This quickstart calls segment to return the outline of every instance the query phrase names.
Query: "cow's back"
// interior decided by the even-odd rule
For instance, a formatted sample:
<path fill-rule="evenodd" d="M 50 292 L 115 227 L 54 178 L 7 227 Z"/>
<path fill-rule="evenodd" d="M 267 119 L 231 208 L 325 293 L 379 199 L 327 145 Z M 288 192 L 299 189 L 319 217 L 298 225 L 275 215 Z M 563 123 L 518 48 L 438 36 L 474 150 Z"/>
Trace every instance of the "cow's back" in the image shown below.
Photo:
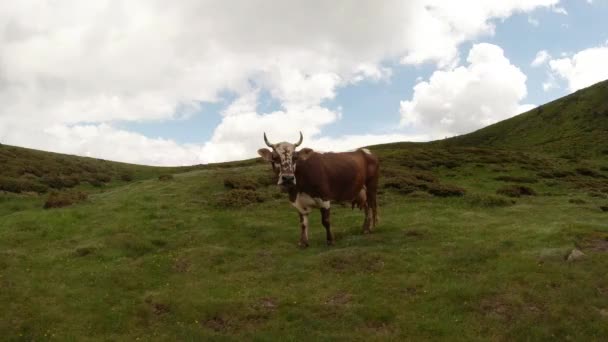
<path fill-rule="evenodd" d="M 318 197 L 324 200 L 350 201 L 356 197 L 366 182 L 378 169 L 376 157 L 361 150 L 353 152 L 335 153 L 318 153 L 314 152 L 305 160 L 301 160 L 297 162 L 296 170 L 297 186 L 299 192 L 304 192 L 313 197 Z"/>

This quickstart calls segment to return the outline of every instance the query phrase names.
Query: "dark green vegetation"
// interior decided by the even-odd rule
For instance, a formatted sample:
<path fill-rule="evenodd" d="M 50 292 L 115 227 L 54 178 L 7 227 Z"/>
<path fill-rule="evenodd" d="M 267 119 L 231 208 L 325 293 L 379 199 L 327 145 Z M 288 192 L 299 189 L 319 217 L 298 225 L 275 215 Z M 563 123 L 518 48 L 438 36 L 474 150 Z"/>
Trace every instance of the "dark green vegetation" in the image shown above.
<path fill-rule="evenodd" d="M 584 157 L 590 157 L 608 154 L 608 81 L 604 81 L 588 88 L 580 90 L 570 95 L 532 110 L 523 114 L 487 127 L 473 133 L 457 137 L 438 143 L 453 146 L 481 146 L 523 150 L 549 153 L 571 158 Z"/>
<path fill-rule="evenodd" d="M 68 207 L 43 209 L 49 195 L 30 191 L 0 193 L 0 336 L 9 340 L 205 340 L 328 340 L 416 340 L 427 339 L 462 340 L 600 340 L 608 335 L 608 155 L 599 154 L 588 157 L 458 145 L 443 144 L 391 144 L 371 148 L 381 159 L 383 171 L 380 192 L 380 225 L 372 235 L 361 234 L 362 214 L 345 203 L 333 205 L 333 224 L 337 245 L 327 248 L 319 214 L 311 216 L 310 248 L 298 249 L 298 215 L 272 183 L 270 167 L 256 160 L 187 169 L 150 168 L 56 155 L 68 161 L 59 165 L 78 165 L 89 162 L 107 166 L 111 179 L 99 189 L 83 181 L 60 194 L 88 193 L 87 198 Z M 2 172 L 5 177 L 18 180 L 30 178 L 34 184 L 47 184 L 24 174 Z M 575 247 L 586 255 L 571 263 L 565 259 Z M 134 181 L 122 179 L 123 166 Z M 68 179 L 74 173 L 58 172 Z M 1 149 L 22 150 L 0 145 Z M 12 163 L 27 165 L 16 158 Z"/>

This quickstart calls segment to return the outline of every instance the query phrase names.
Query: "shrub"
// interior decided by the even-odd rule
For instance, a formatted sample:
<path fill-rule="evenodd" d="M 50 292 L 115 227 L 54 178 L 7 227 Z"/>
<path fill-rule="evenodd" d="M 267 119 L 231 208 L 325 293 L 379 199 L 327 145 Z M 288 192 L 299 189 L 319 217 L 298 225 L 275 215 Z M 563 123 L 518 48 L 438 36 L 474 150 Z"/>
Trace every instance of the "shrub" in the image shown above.
<path fill-rule="evenodd" d="M 504 195 L 510 197 L 532 196 L 536 196 L 536 192 L 531 188 L 526 186 L 516 185 L 510 185 L 498 189 L 496 194 Z"/>
<path fill-rule="evenodd" d="M 594 178 L 600 177 L 604 177 L 601 174 L 591 169 L 587 168 L 577 168 L 576 171 L 578 174 L 591 177 L 596 177 Z"/>
<path fill-rule="evenodd" d="M 98 182 L 107 183 L 111 181 L 111 176 L 107 174 L 101 173 L 95 173 L 91 175 L 91 178 Z"/>
<path fill-rule="evenodd" d="M 29 192 L 45 193 L 48 189 L 48 187 L 44 185 L 30 180 L 13 178 L 4 177 L 0 177 L 0 190 L 14 193 Z"/>
<path fill-rule="evenodd" d="M 79 184 L 80 180 L 76 177 L 72 176 L 58 175 L 51 176 L 47 176 L 43 178 L 42 182 L 52 188 L 56 189 L 71 188 Z"/>
<path fill-rule="evenodd" d="M 171 174 L 163 174 L 158 177 L 158 180 L 163 181 L 169 181 L 174 179 L 173 175 Z"/>
<path fill-rule="evenodd" d="M 229 176 L 224 179 L 224 187 L 228 189 L 257 190 L 257 185 L 255 181 L 251 179 L 246 177 L 241 177 Z"/>
<path fill-rule="evenodd" d="M 91 179 L 87 181 L 89 184 L 95 187 L 100 187 L 104 186 L 104 183 L 94 179 Z"/>
<path fill-rule="evenodd" d="M 505 175 L 503 176 L 496 177 L 493 179 L 500 181 L 508 182 L 521 183 L 536 183 L 537 179 L 531 177 L 515 176 L 511 176 Z"/>
<path fill-rule="evenodd" d="M 129 182 L 133 181 L 134 179 L 135 178 L 133 173 L 129 171 L 125 171 L 120 174 L 120 178 L 122 181 Z"/>
<path fill-rule="evenodd" d="M 44 205 L 45 209 L 66 207 L 86 200 L 88 196 L 83 192 L 60 192 L 53 191 L 49 195 Z"/>
<path fill-rule="evenodd" d="M 435 184 L 431 183 L 428 187 L 427 191 L 431 194 L 435 196 L 442 197 L 463 196 L 466 192 L 466 190 L 462 188 L 456 186 L 450 185 Z"/>
<path fill-rule="evenodd" d="M 546 178 L 562 178 L 573 175 L 573 173 L 569 171 L 562 171 L 554 170 L 552 171 L 546 171 L 540 172 L 537 174 L 539 177 Z"/>
<path fill-rule="evenodd" d="M 216 203 L 221 207 L 229 208 L 240 207 L 256 203 L 260 203 L 264 201 L 264 198 L 260 194 L 253 190 L 233 189 L 218 195 Z"/>
<path fill-rule="evenodd" d="M 477 207 L 501 207 L 508 206 L 512 205 L 516 203 L 514 200 L 508 199 L 501 196 L 480 194 L 466 195 L 466 201 L 471 205 Z"/>

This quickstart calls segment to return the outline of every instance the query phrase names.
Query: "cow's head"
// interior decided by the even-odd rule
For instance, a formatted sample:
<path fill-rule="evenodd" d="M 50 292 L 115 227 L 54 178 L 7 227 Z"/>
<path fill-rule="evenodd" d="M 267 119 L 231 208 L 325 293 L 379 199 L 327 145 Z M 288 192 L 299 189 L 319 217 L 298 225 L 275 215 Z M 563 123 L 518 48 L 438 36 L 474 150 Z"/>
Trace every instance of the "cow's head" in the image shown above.
<path fill-rule="evenodd" d="M 302 133 L 300 131 L 300 138 L 297 143 L 279 142 L 281 143 L 271 144 L 264 133 L 264 140 L 267 146 L 271 148 L 271 150 L 264 148 L 258 150 L 258 154 L 265 160 L 271 163 L 274 171 L 278 178 L 278 185 L 285 187 L 295 186 L 296 181 L 295 174 L 296 162 L 302 152 L 308 153 L 308 151 L 313 152 L 309 149 L 304 149 L 300 152 L 296 151 L 296 148 L 302 143 L 303 139 Z"/>

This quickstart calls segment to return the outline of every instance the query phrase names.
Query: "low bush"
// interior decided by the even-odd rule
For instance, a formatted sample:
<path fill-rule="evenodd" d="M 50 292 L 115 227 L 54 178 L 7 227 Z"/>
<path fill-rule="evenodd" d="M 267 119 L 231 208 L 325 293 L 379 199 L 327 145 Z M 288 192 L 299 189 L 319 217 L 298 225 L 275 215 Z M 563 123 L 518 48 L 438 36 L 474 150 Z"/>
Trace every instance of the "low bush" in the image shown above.
<path fill-rule="evenodd" d="M 427 191 L 434 196 L 442 197 L 465 196 L 466 190 L 462 188 L 453 185 L 443 184 L 433 184 L 427 187 Z"/>
<path fill-rule="evenodd" d="M 229 177 L 224 178 L 224 187 L 228 189 L 255 190 L 257 189 L 257 185 L 254 180 L 247 177 L 227 176 Z"/>
<path fill-rule="evenodd" d="M 42 178 L 42 182 L 52 188 L 57 189 L 71 188 L 74 187 L 80 183 L 80 180 L 75 176 L 55 175 L 50 176 L 46 176 Z"/>
<path fill-rule="evenodd" d="M 563 178 L 565 177 L 574 175 L 574 173 L 569 171 L 555 170 L 551 170 L 553 171 L 543 171 L 536 174 L 540 177 L 545 178 Z"/>
<path fill-rule="evenodd" d="M 264 201 L 264 198 L 257 192 L 253 190 L 237 189 L 233 189 L 226 192 L 222 193 L 217 196 L 216 202 L 218 206 L 225 208 L 234 208 L 241 207 L 256 203 L 260 203 Z"/>
<path fill-rule="evenodd" d="M 584 176 L 595 177 L 593 178 L 603 177 L 603 175 L 599 173 L 598 172 L 588 168 L 577 168 L 576 171 L 579 174 Z"/>
<path fill-rule="evenodd" d="M 162 174 L 164 175 L 160 175 L 158 178 L 159 181 L 169 181 L 174 179 L 174 176 L 171 174 Z"/>
<path fill-rule="evenodd" d="M 69 192 L 62 192 L 52 191 L 49 195 L 44 205 L 45 209 L 66 207 L 77 203 L 85 201 L 88 197 L 86 193 L 73 191 Z"/>
<path fill-rule="evenodd" d="M 494 178 L 495 180 L 507 182 L 520 183 L 536 183 L 538 180 L 534 178 L 530 177 L 518 176 L 511 176 L 506 175 L 502 176 L 499 176 Z"/>
<path fill-rule="evenodd" d="M 532 196 L 536 196 L 536 192 L 531 188 L 526 186 L 516 185 L 510 185 L 498 189 L 496 192 L 500 195 L 504 195 L 510 197 Z"/>
<path fill-rule="evenodd" d="M 24 179 L 13 178 L 5 177 L 0 177 L 0 190 L 3 191 L 15 193 L 30 192 L 44 193 L 48 191 L 48 187 L 43 184 L 38 183 L 30 180 Z"/>
<path fill-rule="evenodd" d="M 134 174 L 131 172 L 127 171 L 120 173 L 120 180 L 127 182 L 130 182 L 134 180 L 135 178 Z"/>
<path fill-rule="evenodd" d="M 501 207 L 508 206 L 512 205 L 516 203 L 514 200 L 506 198 L 501 196 L 481 194 L 472 194 L 465 197 L 468 204 L 472 206 L 489 208 L 490 207 Z"/>

